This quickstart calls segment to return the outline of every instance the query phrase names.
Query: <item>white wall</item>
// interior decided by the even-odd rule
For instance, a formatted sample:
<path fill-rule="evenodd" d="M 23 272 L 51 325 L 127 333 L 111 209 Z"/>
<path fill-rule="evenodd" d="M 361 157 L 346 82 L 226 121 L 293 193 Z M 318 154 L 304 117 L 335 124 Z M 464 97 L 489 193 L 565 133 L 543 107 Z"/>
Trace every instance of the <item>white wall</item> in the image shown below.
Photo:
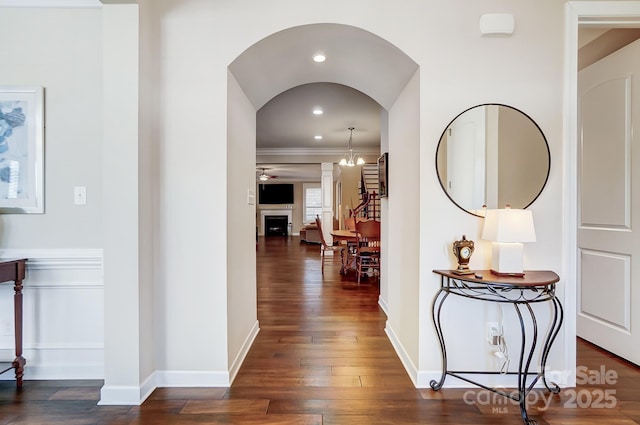
<path fill-rule="evenodd" d="M 386 259 L 388 264 L 386 268 L 389 283 L 388 294 L 388 318 L 386 330 L 412 379 L 416 382 L 419 354 L 420 329 L 419 314 L 419 299 L 420 289 L 419 272 L 422 265 L 420 258 L 420 220 L 423 215 L 419 209 L 421 193 L 420 186 L 421 174 L 420 157 L 420 71 L 417 71 L 389 112 L 389 182 L 396 181 L 395 186 L 390 185 L 389 190 L 387 224 L 388 234 Z"/>
<path fill-rule="evenodd" d="M 139 16 L 138 5 L 105 5 L 102 10 L 103 51 L 103 133 L 102 160 L 105 167 L 116 163 L 117 171 L 103 179 L 104 280 L 105 284 L 105 368 L 104 385 L 101 391 L 101 404 L 134 404 L 148 395 L 153 388 L 142 384 L 149 380 L 153 366 L 152 349 L 153 333 L 151 316 L 153 299 L 149 297 L 149 276 L 140 259 L 145 253 L 141 241 L 148 237 L 145 226 L 139 224 L 147 216 L 148 206 L 143 203 L 140 184 L 146 180 L 140 174 L 139 157 L 140 148 L 146 145 L 139 141 L 140 122 L 139 109 Z"/>
<path fill-rule="evenodd" d="M 387 314 L 389 302 L 389 277 L 387 271 L 387 267 L 382 267 L 380 271 L 380 287 L 379 304 Z M 381 198 L 380 206 L 381 210 L 381 243 L 383 247 L 387 245 L 389 239 L 388 198 Z M 380 147 L 381 154 L 389 151 L 389 115 L 387 111 L 383 109 L 381 110 L 380 131 L 381 136 Z M 389 250 L 381 250 L 381 264 L 388 264 L 389 260 Z M 397 181 L 396 188 L 400 186 L 402 183 Z M 389 188 L 389 179 L 386 186 Z"/>
<path fill-rule="evenodd" d="M 1 7 L 0 12 L 0 36 L 4 41 L 0 56 L 0 83 L 9 86 L 31 85 L 45 87 L 45 153 L 44 162 L 45 214 L 0 214 L 0 256 L 4 258 L 28 258 L 24 295 L 24 355 L 27 361 L 25 379 L 104 378 L 104 288 L 102 274 L 103 253 L 102 216 L 103 199 L 102 182 L 102 17 L 99 9 L 30 9 Z M 13 329 L 12 286 L 7 284 L 0 287 L 0 352 L 5 360 L 13 355 Z M 87 206 L 73 205 L 73 186 L 85 186 L 87 190 Z M 108 164 L 107 174 L 117 172 L 118 164 Z M 10 373 L 5 373 L 0 379 L 13 379 Z"/>
<path fill-rule="evenodd" d="M 233 77 L 229 72 L 228 83 L 228 141 L 227 162 L 232 165 L 228 170 L 237 177 L 228 179 L 227 207 L 228 211 L 227 230 L 227 269 L 228 275 L 227 300 L 228 310 L 227 315 L 229 368 L 232 381 L 258 331 L 257 312 L 256 262 L 255 249 L 246 249 L 255 246 L 256 204 L 250 205 L 247 200 L 248 190 L 255 192 L 255 162 L 247 161 L 247 156 L 255 158 L 256 111 Z M 242 260 L 242 266 L 238 267 L 238 259 Z"/>
<path fill-rule="evenodd" d="M 508 3 L 468 3 L 453 15 L 441 14 L 440 20 L 426 30 L 431 34 L 441 32 L 439 39 L 447 41 L 437 46 L 438 67 L 422 66 L 421 85 L 421 161 L 423 165 L 421 183 L 421 239 L 420 260 L 425 266 L 421 271 L 420 385 L 427 386 L 429 379 L 439 375 L 440 355 L 430 317 L 431 300 L 440 282 L 430 270 L 434 268 L 451 268 L 456 264 L 450 248 L 452 242 L 465 234 L 477 244 L 470 264 L 472 268 L 489 268 L 490 247 L 486 241 L 480 240 L 481 220 L 459 210 L 448 200 L 439 185 L 433 166 L 436 148 L 441 133 L 451 119 L 468 107 L 487 102 L 503 103 L 514 106 L 531 116 L 540 126 L 549 141 L 551 154 L 551 169 L 548 183 L 540 197 L 531 207 L 536 225 L 537 242 L 525 246 L 525 269 L 552 269 L 560 275 L 562 288 L 565 272 L 562 268 L 562 121 L 562 89 L 563 15 L 562 2 L 547 1 L 534 4 L 529 2 Z M 483 352 L 486 347 L 485 341 L 467 342 L 476 335 L 483 335 L 485 321 L 496 314 L 495 310 L 457 302 L 445 320 L 455 327 L 459 338 L 448 340 L 450 353 Z M 492 10 L 513 13 L 517 26 L 511 37 L 480 37 L 477 27 L 477 17 Z M 565 334 L 565 341 L 558 340 L 552 349 L 549 367 L 572 370 L 571 360 L 563 358 L 562 353 L 575 345 L 575 337 Z M 487 362 L 483 355 L 464 359 L 464 368 L 482 367 Z M 575 302 L 573 295 L 561 294 L 565 305 Z M 575 319 L 569 315 L 564 322 L 570 325 Z M 428 39 L 430 34 L 420 34 L 416 38 Z M 447 16 L 457 23 L 453 27 Z"/>
<path fill-rule="evenodd" d="M 412 376 L 420 384 L 440 367 L 440 355 L 430 318 L 430 304 L 439 282 L 430 270 L 454 266 L 449 244 L 464 233 L 478 244 L 470 266 L 480 268 L 488 265 L 488 244 L 479 240 L 480 220 L 457 209 L 441 190 L 435 172 L 435 150 L 442 130 L 455 115 L 475 104 L 491 102 L 510 104 L 530 115 L 545 132 L 551 148 L 551 173 L 546 189 L 533 206 L 538 242 L 526 246 L 525 268 L 557 269 L 561 275 L 562 127 L 563 1 L 525 2 L 442 0 L 412 2 L 406 8 L 389 1 L 326 0 L 320 9 L 285 0 L 263 1 L 140 0 L 141 20 L 150 24 L 142 28 L 141 40 L 154 39 L 155 45 L 143 45 L 147 62 L 157 64 L 155 91 L 143 91 L 142 106 L 157 102 L 157 124 L 150 136 L 156 150 L 154 192 L 154 252 L 155 368 L 159 385 L 224 385 L 231 365 L 254 330 L 247 321 L 227 317 L 230 311 L 249 311 L 255 302 L 254 295 L 228 297 L 228 288 L 249 284 L 251 277 L 229 274 L 230 268 L 245 267 L 245 257 L 228 255 L 227 230 L 235 216 L 245 217 L 248 205 L 228 202 L 237 196 L 234 180 L 246 185 L 245 165 L 228 169 L 226 158 L 255 164 L 255 151 L 228 152 L 229 64 L 248 47 L 270 34 L 293 26 L 321 22 L 341 23 L 362 28 L 391 42 L 420 65 L 420 71 L 410 85 L 419 95 L 407 90 L 389 113 L 390 193 L 401 172 L 392 165 L 397 159 L 408 158 L 413 166 L 405 172 L 414 177 L 418 165 L 419 211 L 394 211 L 394 205 L 411 205 L 411 200 L 390 196 L 388 203 L 390 248 L 393 234 L 407 233 L 408 256 L 393 255 L 389 260 L 388 328 L 394 332 L 405 363 L 415 366 Z M 8 40 L 11 34 L 47 34 L 47 37 L 24 38 L 10 55 L 0 55 L 0 75 L 10 84 L 38 84 L 47 87 L 47 159 L 46 214 L 38 217 L 2 216 L 5 228 L 2 246 L 36 248 L 67 247 L 89 248 L 102 246 L 101 196 L 94 198 L 102 180 L 101 135 L 101 66 L 100 12 L 93 10 L 2 10 L 0 29 Z M 510 37 L 481 37 L 476 24 L 481 14 L 496 11 L 514 13 L 517 31 Z M 492 311 L 467 309 L 463 303 L 452 303 L 452 321 L 471 334 Z M 86 177 L 89 203 L 85 210 L 71 206 L 71 188 L 81 176 Z M 569 348 L 574 335 L 553 347 L 551 367 L 571 367 L 561 354 Z M 451 351 L 483 349 L 465 344 L 465 339 L 451 342 Z M 406 215 L 419 226 L 408 229 L 392 218 Z M 107 299 L 105 318 L 119 311 L 118 301 Z M 402 119 L 393 116 L 412 103 L 418 107 Z M 137 302 L 132 308 L 144 315 L 149 306 Z M 138 339 L 130 345 L 139 348 L 149 342 Z M 116 117 L 118 109 L 105 114 L 107 121 Z M 104 170 L 105 179 L 118 170 L 117 163 L 113 170 Z M 139 230 L 146 245 L 149 230 Z M 243 234 L 250 252 L 254 241 Z M 118 362 L 116 352 L 104 362 Z M 140 370 L 133 381 L 139 381 L 146 375 Z M 150 247 L 142 248 L 138 255 L 145 256 Z M 143 283 L 142 294 L 149 294 L 149 287 Z M 415 121 L 417 127 L 397 125 Z M 137 365 L 147 370 L 147 359 Z M 571 302 L 573 295 L 566 294 L 565 301 Z M 124 196 L 133 193 L 125 186 Z"/>
<path fill-rule="evenodd" d="M 43 86 L 45 91 L 45 215 L 6 214 L 0 215 L 0 242 L 4 248 L 96 248 L 102 245 L 102 189 L 101 185 L 102 171 L 101 155 L 102 135 L 101 102 L 102 80 L 101 15 L 99 9 L 82 9 L 78 10 L 2 8 L 0 15 L 0 36 L 5 40 L 0 57 L 0 83 L 9 86 L 22 85 Z M 87 186 L 87 206 L 73 205 L 73 186 Z"/>
<path fill-rule="evenodd" d="M 163 320 L 155 322 L 158 385 L 228 385 L 227 317 L 228 259 L 227 246 L 227 220 L 236 211 L 227 209 L 227 123 L 227 66 L 229 62 L 228 34 L 222 31 L 229 24 L 223 16 L 212 17 L 203 2 L 146 1 L 140 3 L 141 14 L 151 14 L 157 33 L 157 48 L 152 52 L 158 63 L 159 84 L 156 88 L 160 111 L 157 123 L 158 182 L 157 242 L 155 246 L 155 273 L 156 313 Z M 245 258 L 236 258 L 234 265 L 241 267 Z M 243 204 L 240 216 L 245 216 L 247 207 Z M 252 159 L 251 176 L 255 165 L 255 154 Z"/>

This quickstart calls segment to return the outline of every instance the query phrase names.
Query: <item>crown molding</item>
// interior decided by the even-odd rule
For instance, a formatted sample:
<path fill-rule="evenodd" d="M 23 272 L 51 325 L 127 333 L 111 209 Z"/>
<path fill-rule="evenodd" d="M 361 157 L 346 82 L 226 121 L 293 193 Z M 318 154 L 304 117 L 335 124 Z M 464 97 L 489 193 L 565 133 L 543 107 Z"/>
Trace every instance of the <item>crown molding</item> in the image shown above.
<path fill-rule="evenodd" d="M 327 148 L 326 149 L 320 148 L 259 148 L 255 150 L 257 156 L 306 156 L 343 155 L 349 151 L 347 149 Z M 379 155 L 381 151 L 377 148 L 360 148 L 354 149 L 354 153 L 361 155 Z"/>
<path fill-rule="evenodd" d="M 0 0 L 0 7 L 15 8 L 102 8 L 102 3 L 98 0 Z"/>

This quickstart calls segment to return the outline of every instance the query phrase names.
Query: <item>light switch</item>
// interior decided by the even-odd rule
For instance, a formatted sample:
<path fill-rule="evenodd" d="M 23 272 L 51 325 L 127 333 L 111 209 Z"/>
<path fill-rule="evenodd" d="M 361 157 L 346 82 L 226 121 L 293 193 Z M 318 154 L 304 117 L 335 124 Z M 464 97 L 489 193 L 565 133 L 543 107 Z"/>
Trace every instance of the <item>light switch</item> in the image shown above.
<path fill-rule="evenodd" d="M 86 187 L 84 186 L 77 186 L 75 187 L 74 188 L 74 204 L 77 205 L 86 205 Z"/>
<path fill-rule="evenodd" d="M 255 205 L 255 191 L 251 189 L 248 189 L 247 194 L 247 204 L 250 205 Z"/>

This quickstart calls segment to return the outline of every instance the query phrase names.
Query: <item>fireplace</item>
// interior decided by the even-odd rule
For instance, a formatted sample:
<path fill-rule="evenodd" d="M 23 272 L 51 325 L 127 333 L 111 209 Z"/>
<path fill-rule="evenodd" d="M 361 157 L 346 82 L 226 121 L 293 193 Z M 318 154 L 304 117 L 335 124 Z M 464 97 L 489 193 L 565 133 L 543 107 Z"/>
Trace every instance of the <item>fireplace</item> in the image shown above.
<path fill-rule="evenodd" d="M 265 225 L 264 232 L 265 236 L 288 236 L 288 225 L 289 223 L 287 215 L 266 215 L 264 221 L 265 219 Z"/>
<path fill-rule="evenodd" d="M 292 209 L 285 209 L 275 208 L 273 209 L 260 209 L 260 222 L 262 231 L 262 235 L 268 236 L 267 229 L 266 218 L 267 216 L 286 217 L 286 223 L 284 227 L 287 236 L 291 231 L 289 228 L 289 224 L 292 223 Z M 283 235 L 283 233 L 281 232 L 277 234 Z"/>

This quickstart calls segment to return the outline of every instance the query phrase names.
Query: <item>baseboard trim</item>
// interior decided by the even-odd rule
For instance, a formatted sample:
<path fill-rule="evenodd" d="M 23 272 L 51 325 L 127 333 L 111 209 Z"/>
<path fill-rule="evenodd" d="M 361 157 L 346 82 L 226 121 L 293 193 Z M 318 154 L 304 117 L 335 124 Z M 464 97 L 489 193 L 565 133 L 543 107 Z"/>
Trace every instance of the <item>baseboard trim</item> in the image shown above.
<path fill-rule="evenodd" d="M 400 342 L 397 336 L 390 325 L 389 321 L 386 321 L 385 331 L 396 352 L 415 387 L 419 388 L 417 384 L 418 382 L 418 371 L 403 346 Z"/>
<path fill-rule="evenodd" d="M 229 380 L 229 384 L 233 383 L 234 380 L 252 345 L 260 330 L 259 325 L 259 321 L 256 320 L 252 328 L 244 342 L 241 348 L 231 365 L 229 373 L 230 377 Z"/>
<path fill-rule="evenodd" d="M 101 390 L 101 397 L 97 404 L 100 405 L 141 405 L 148 395 L 143 398 L 141 394 L 142 387 L 138 386 L 112 386 L 104 385 Z"/>
<path fill-rule="evenodd" d="M 384 299 L 383 300 L 382 296 L 379 296 L 378 303 L 378 304 L 381 308 L 387 317 L 388 317 L 388 305 Z"/>

